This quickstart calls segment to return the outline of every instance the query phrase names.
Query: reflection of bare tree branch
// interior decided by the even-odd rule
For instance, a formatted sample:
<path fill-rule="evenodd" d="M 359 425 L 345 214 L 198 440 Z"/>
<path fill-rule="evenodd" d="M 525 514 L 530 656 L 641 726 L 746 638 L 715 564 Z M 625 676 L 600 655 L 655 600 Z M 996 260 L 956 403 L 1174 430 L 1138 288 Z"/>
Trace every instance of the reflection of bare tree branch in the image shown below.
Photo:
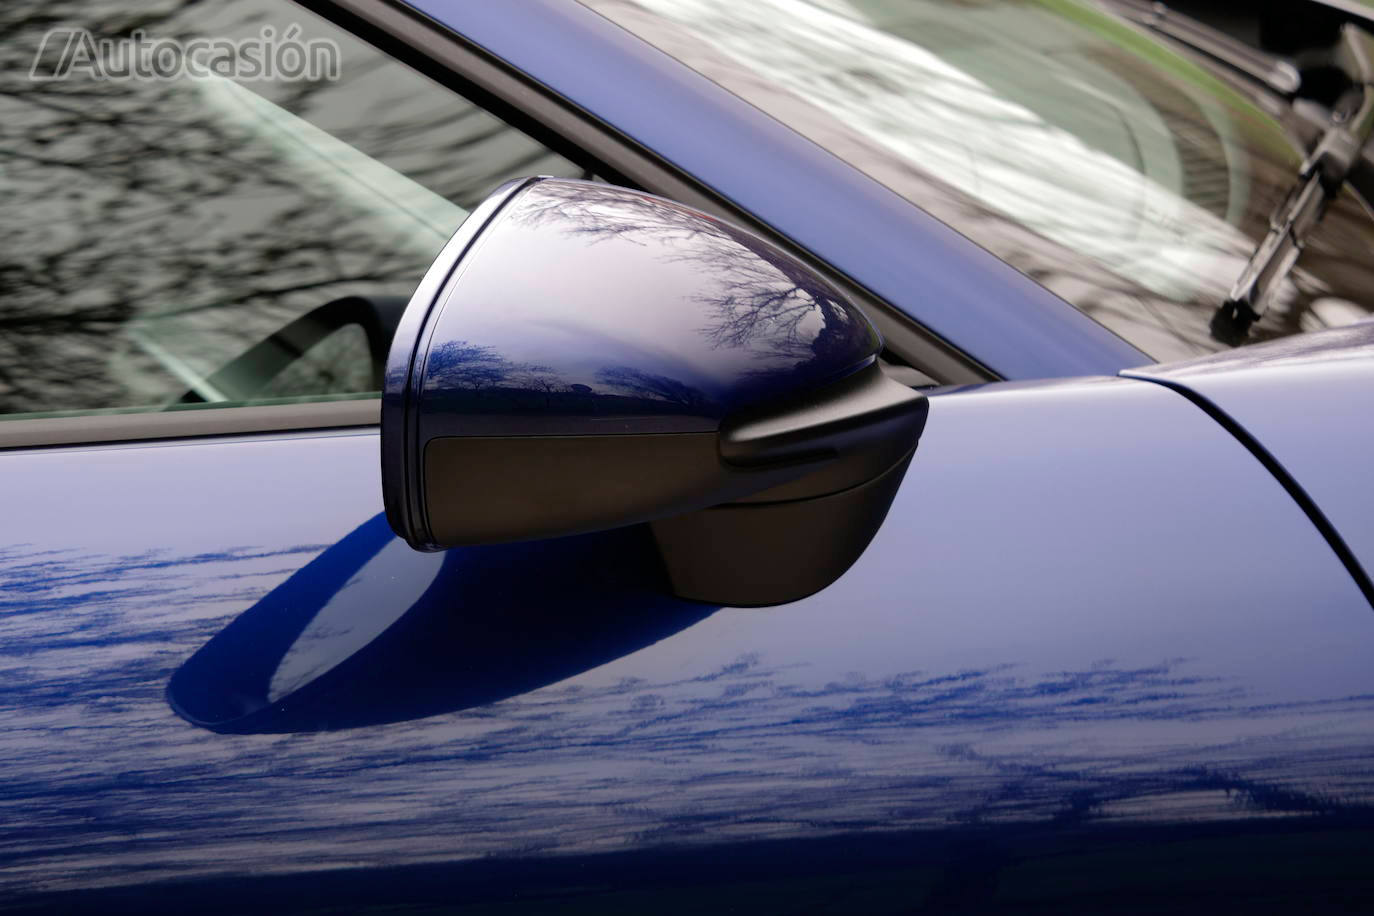
<path fill-rule="evenodd" d="M 596 377 L 605 384 L 624 390 L 641 397 L 668 402 L 690 408 L 702 407 L 710 401 L 702 391 L 675 379 L 625 366 L 602 369 Z"/>
<path fill-rule="evenodd" d="M 114 867 L 151 881 L 229 874 L 233 879 L 282 867 L 283 851 L 303 830 L 333 839 L 310 865 L 426 857 L 438 845 L 476 857 L 552 847 L 573 852 L 603 849 L 607 838 L 723 842 L 734 836 L 801 837 L 867 831 L 885 843 L 902 829 L 923 829 L 945 844 L 965 825 L 1000 825 L 1006 837 L 1029 825 L 1157 823 L 1273 826 L 1270 813 L 1370 819 L 1369 733 L 1374 697 L 1312 690 L 1312 681 L 1274 681 L 1231 663 L 1234 648 L 1190 660 L 1150 658 L 1149 649 L 1117 662 L 1094 662 L 1087 652 L 1047 665 L 990 651 L 962 666 L 944 662 L 940 649 L 872 639 L 865 673 L 840 677 L 823 645 L 775 646 L 777 628 L 687 629 L 626 659 L 468 713 L 350 730 L 338 740 L 278 740 L 276 776 L 263 780 L 263 740 L 200 740 L 165 708 L 167 676 L 214 633 L 328 545 L 126 555 L 19 547 L 0 553 L 0 606 L 10 664 L 3 685 L 6 734 L 36 738 L 4 741 L 7 813 L 0 891 L 10 902 L 33 890 L 100 885 Z M 453 652 L 483 658 L 467 622 L 491 621 L 486 637 L 536 632 L 517 621 L 553 619 L 564 603 L 546 598 L 550 585 L 521 547 L 488 549 L 489 561 L 454 568 L 463 601 L 375 649 L 383 672 L 416 668 L 415 714 L 474 674 Z M 391 690 L 389 677 L 346 679 L 352 698 Z M 111 822 L 139 842 L 110 841 Z M 606 760 L 626 761 L 624 772 L 606 778 Z M 339 779 L 342 767 L 383 779 Z M 334 693 L 323 705 L 347 709 L 348 697 Z M 435 805 L 435 797 L 463 797 L 463 805 Z M 1308 825 L 1324 831 L 1342 822 L 1322 819 Z M 359 821 L 363 805 L 382 813 Z M 403 771 L 397 759 L 424 761 Z"/>
<path fill-rule="evenodd" d="M 703 220 L 697 213 L 668 201 L 644 195 L 629 199 L 614 189 L 598 194 L 595 188 L 545 185 L 538 200 L 524 202 L 515 217 L 530 225 L 557 225 L 560 230 L 594 244 L 611 238 L 663 248 L 663 260 L 690 263 L 706 280 L 699 298 L 711 311 L 712 321 L 700 331 L 717 347 L 754 348 L 774 358 L 761 372 L 785 372 L 800 361 L 855 351 L 872 331 L 846 307 L 841 295 L 815 273 L 763 240 L 724 222 Z"/>
<path fill-rule="evenodd" d="M 550 367 L 536 365 L 528 367 L 520 374 L 520 382 L 522 386 L 549 394 L 556 393 L 564 390 L 564 385 Z"/>
<path fill-rule="evenodd" d="M 426 386 L 433 390 L 449 390 L 458 389 L 474 393 L 498 388 L 505 385 L 542 392 L 547 395 L 562 391 L 562 385 L 550 367 L 536 364 L 514 362 L 501 355 L 492 346 L 473 344 L 465 340 L 449 340 L 433 348 L 428 356 Z"/>
<path fill-rule="evenodd" d="M 1277 123 L 1231 92 L 1184 74 L 1192 65 L 1131 43 L 1039 4 L 861 1 L 818 5 L 815 17 L 779 17 L 771 4 L 700 0 L 648 3 L 660 15 L 686 26 L 675 53 L 724 88 L 741 96 L 1027 274 L 1143 350 L 1164 361 L 1219 350 L 1208 322 L 1267 228 L 1270 215 L 1294 181 L 1301 155 L 1289 150 Z M 1330 209 L 1317 233 L 1360 260 L 1344 270 L 1305 250 L 1292 285 L 1252 331 L 1254 341 L 1289 334 L 1374 311 L 1369 253 L 1374 244 L 1374 225 L 1348 193 Z M 635 32 L 637 5 L 619 0 L 589 0 L 599 11 Z M 1323 295 L 1354 303 L 1324 316 L 1313 304 Z"/>
<path fill-rule="evenodd" d="M 122 331 L 132 322 L 151 320 L 187 361 L 210 372 L 307 310 L 345 294 L 406 295 L 443 242 L 443 230 L 408 230 L 326 184 L 305 181 L 291 148 L 252 120 L 207 102 L 205 85 L 189 81 L 28 80 L 29 66 L 48 29 L 88 28 L 98 37 L 118 37 L 138 28 L 157 38 L 250 33 L 284 12 L 255 0 L 209 6 L 190 0 L 136 3 L 131 0 L 11 0 L 0 11 L 0 193 L 6 216 L 0 220 L 0 413 L 155 404 L 181 392 L 182 386 Z M 343 78 L 336 83 L 253 84 L 249 89 L 464 206 L 471 206 L 499 182 L 537 164 L 540 171 L 573 174 L 579 171 L 479 109 L 360 44 L 344 41 Z M 336 29 L 297 9 L 288 13 L 322 36 L 344 40 Z"/>
<path fill-rule="evenodd" d="M 473 391 L 495 387 L 512 375 L 517 370 L 515 364 L 501 356 L 490 346 L 472 344 L 463 340 L 446 341 L 430 352 L 426 385 L 435 388 L 460 388 Z"/>

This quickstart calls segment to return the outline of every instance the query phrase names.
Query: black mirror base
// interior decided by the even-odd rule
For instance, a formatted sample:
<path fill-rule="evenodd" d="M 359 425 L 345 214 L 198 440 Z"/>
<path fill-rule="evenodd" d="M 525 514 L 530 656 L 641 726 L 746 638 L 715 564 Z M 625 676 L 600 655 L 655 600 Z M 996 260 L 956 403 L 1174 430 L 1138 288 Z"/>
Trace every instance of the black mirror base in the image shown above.
<path fill-rule="evenodd" d="M 914 449 L 884 473 L 858 486 L 828 496 L 774 503 L 733 503 L 650 523 L 674 593 L 685 599 L 738 607 L 781 605 L 810 596 L 834 582 L 858 559 L 881 526 L 913 455 Z"/>

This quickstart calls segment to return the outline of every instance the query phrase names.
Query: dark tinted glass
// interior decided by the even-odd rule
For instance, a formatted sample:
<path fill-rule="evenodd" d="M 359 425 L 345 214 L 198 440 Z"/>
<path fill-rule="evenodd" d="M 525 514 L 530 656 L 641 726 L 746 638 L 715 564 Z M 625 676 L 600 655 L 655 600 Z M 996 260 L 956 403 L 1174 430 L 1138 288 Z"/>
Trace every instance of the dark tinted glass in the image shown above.
<path fill-rule="evenodd" d="M 192 3 L 185 0 L 9 0 L 0 12 L 0 411 L 9 417 L 369 395 L 378 389 L 374 359 L 389 330 L 387 320 L 472 205 L 505 179 L 520 174 L 580 175 L 580 169 L 466 100 L 293 4 L 268 0 Z M 150 72 L 122 56 L 140 37 L 145 50 L 174 39 L 185 50 L 253 39 L 282 66 L 250 72 L 250 50 L 208 72 Z M 309 54 L 309 67 L 292 69 L 289 42 Z M 347 308 L 321 308 L 346 297 L 362 298 Z"/>

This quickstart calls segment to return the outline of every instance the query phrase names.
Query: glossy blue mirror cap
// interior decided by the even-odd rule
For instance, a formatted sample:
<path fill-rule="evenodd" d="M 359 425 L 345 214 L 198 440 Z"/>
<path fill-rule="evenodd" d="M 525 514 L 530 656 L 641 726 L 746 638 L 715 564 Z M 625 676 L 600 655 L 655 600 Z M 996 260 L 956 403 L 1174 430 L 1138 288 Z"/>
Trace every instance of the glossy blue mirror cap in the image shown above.
<path fill-rule="evenodd" d="M 757 236 L 696 210 L 656 196 L 599 183 L 558 179 L 528 179 L 504 184 L 466 220 L 422 280 L 405 312 L 388 360 L 382 417 L 383 481 L 390 520 L 399 532 L 409 528 L 399 512 L 419 513 L 417 457 L 430 439 L 442 436 L 601 435 L 714 431 L 734 412 L 814 390 L 873 363 L 882 339 L 863 314 L 809 267 Z"/>

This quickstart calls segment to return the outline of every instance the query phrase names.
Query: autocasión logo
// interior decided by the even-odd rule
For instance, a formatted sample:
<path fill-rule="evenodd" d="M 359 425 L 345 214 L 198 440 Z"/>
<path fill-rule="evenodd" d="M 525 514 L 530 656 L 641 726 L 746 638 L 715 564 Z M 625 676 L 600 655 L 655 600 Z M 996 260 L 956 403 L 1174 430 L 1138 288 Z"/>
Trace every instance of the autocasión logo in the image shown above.
<path fill-rule="evenodd" d="M 185 78 L 226 78 L 238 81 L 334 81 L 340 78 L 342 52 L 337 42 L 322 38 L 304 38 L 301 25 L 293 23 L 280 30 L 267 25 L 256 35 L 243 38 L 202 38 L 180 39 L 152 37 L 140 29 L 116 38 L 97 36 L 87 29 L 57 28 L 47 31 L 37 49 L 28 75 L 35 80 L 60 80 L 79 78 L 102 80 L 173 80 Z"/>

